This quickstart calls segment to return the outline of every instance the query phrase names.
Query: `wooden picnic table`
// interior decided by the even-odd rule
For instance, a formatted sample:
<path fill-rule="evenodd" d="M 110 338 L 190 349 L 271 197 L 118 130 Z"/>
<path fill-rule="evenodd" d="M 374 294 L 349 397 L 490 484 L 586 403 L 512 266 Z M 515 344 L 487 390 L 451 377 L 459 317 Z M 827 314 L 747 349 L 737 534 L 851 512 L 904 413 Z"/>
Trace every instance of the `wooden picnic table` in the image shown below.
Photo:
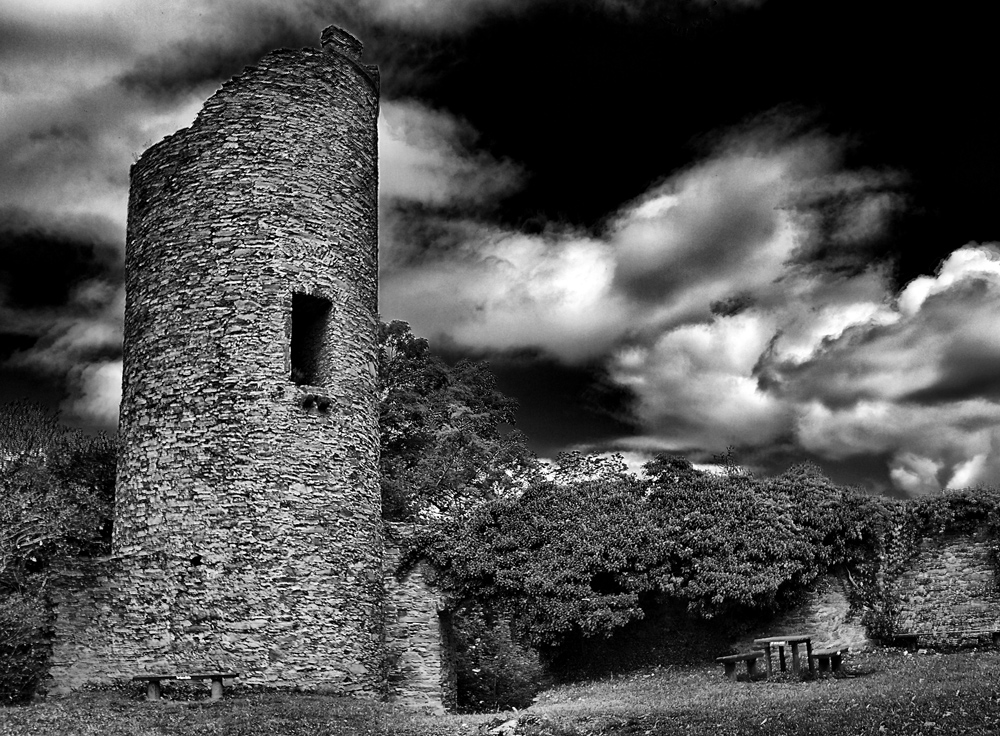
<path fill-rule="evenodd" d="M 800 669 L 800 662 L 798 646 L 804 643 L 810 675 L 814 673 L 814 666 L 812 651 L 811 635 L 801 634 L 788 634 L 788 635 L 759 638 L 754 640 L 754 645 L 764 649 L 766 661 L 766 671 L 769 678 L 772 674 L 771 647 L 778 649 L 781 671 L 786 671 L 785 646 L 789 647 L 791 651 L 792 665 L 792 672 L 798 676 Z"/>

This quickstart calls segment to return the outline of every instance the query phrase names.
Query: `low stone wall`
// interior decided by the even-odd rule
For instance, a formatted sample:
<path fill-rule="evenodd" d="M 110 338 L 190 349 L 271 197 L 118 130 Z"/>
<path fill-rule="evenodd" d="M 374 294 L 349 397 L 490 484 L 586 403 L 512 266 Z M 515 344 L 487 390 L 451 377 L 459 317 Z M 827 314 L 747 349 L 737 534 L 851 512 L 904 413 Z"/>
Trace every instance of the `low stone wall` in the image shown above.
<path fill-rule="evenodd" d="M 385 642 L 388 678 L 388 696 L 390 701 L 436 713 L 454 709 L 457 702 L 456 671 L 454 663 L 450 616 L 444 609 L 441 595 L 431 582 L 431 570 L 427 563 L 419 563 L 403 577 L 395 576 L 405 539 L 411 530 L 405 525 L 390 525 L 386 530 L 385 589 Z"/>
<path fill-rule="evenodd" d="M 985 531 L 981 531 L 973 535 L 959 534 L 944 535 L 923 540 L 920 550 L 898 580 L 901 608 L 897 627 L 897 631 L 927 634 L 951 630 L 1000 629 L 1000 598 Z M 928 636 L 925 641 L 934 641 Z"/>
<path fill-rule="evenodd" d="M 114 581 L 122 571 L 122 560 L 112 557 L 83 561 L 61 572 L 60 584 L 53 587 L 51 593 L 54 610 L 53 646 L 49 680 L 42 685 L 46 691 L 58 695 L 66 694 L 90 682 L 108 682 L 127 678 L 120 661 L 113 656 L 112 637 L 116 629 L 121 629 Z"/>

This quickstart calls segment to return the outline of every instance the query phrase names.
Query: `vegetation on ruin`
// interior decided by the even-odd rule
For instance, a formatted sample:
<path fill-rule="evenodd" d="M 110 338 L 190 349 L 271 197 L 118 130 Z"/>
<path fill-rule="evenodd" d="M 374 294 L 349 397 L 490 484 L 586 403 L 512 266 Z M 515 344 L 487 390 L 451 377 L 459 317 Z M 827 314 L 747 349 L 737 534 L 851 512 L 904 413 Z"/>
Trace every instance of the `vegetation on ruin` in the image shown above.
<path fill-rule="evenodd" d="M 484 503 L 468 514 L 427 525 L 412 545 L 411 559 L 429 558 L 436 564 L 441 583 L 458 609 L 471 600 L 511 626 L 514 641 L 531 645 L 556 672 L 581 660 L 579 654 L 612 638 L 614 643 L 604 661 L 609 667 L 628 658 L 614 655 L 614 646 L 625 647 L 639 623 L 671 606 L 692 621 L 709 620 L 736 634 L 738 622 L 760 621 L 795 604 L 820 575 L 836 570 L 852 582 L 854 604 L 873 637 L 887 639 L 894 635 L 899 602 L 894 581 L 925 536 L 985 528 L 995 538 L 1000 495 L 992 489 L 964 490 L 906 502 L 871 495 L 832 483 L 815 466 L 799 465 L 774 478 L 755 478 L 733 466 L 723 475 L 700 472 L 680 457 L 658 457 L 647 465 L 642 479 L 628 472 L 621 459 L 563 456 L 548 479 L 531 484 L 522 494 Z M 692 646 L 705 644 L 693 635 Z"/>
<path fill-rule="evenodd" d="M 782 609 L 831 566 L 850 562 L 871 533 L 871 516 L 858 513 L 864 506 L 855 492 L 835 486 L 810 468 L 794 468 L 785 476 L 761 481 L 741 472 L 718 475 L 696 471 L 683 459 L 661 457 L 648 464 L 646 479 L 629 473 L 621 459 L 589 459 L 562 455 L 550 478 L 530 485 L 520 496 L 486 502 L 467 515 L 428 526 L 415 545 L 411 555 L 433 559 L 448 591 L 456 601 L 473 600 L 494 606 L 508 614 L 516 637 L 538 648 L 558 647 L 609 634 L 644 616 L 652 605 L 666 598 L 684 602 L 690 611 L 705 618 Z"/>
<path fill-rule="evenodd" d="M 60 423 L 57 415 L 33 403 L 14 402 L 0 408 L 0 581 L 0 589 L 33 590 L 47 583 L 53 561 L 68 557 L 107 552 L 110 546 L 111 520 L 114 498 L 116 448 L 113 440 L 105 435 L 91 436 L 69 429 Z"/>

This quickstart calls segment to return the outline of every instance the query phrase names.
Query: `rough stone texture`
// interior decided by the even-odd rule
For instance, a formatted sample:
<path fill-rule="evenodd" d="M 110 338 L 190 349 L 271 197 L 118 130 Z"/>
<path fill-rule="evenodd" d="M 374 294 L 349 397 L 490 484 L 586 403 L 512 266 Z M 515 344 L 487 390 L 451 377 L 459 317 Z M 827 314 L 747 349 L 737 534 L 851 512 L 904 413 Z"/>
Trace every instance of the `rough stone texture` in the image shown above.
<path fill-rule="evenodd" d="M 802 604 L 767 623 L 765 627 L 742 638 L 736 646 L 742 652 L 753 648 L 753 639 L 768 636 L 797 633 L 813 634 L 812 647 L 818 649 L 837 644 L 847 644 L 854 653 L 870 648 L 872 643 L 858 615 L 850 614 L 849 582 L 836 576 L 827 576 L 818 581 L 813 590 L 809 592 Z"/>
<path fill-rule="evenodd" d="M 93 653 L 106 646 L 91 679 L 145 672 L 229 668 L 243 672 L 241 682 L 377 695 L 385 688 L 382 634 L 383 546 L 380 507 L 375 349 L 377 315 L 377 69 L 359 63 L 361 43 L 339 29 L 326 29 L 322 49 L 271 52 L 209 99 L 193 124 L 149 149 L 132 169 L 126 261 L 126 302 L 121 439 L 112 560 L 95 572 L 98 586 L 62 604 L 55 683 L 84 680 Z M 292 381 L 293 293 L 320 297 L 329 303 L 327 319 L 295 331 L 319 334 L 311 352 L 316 386 Z M 97 630 L 88 632 L 81 622 L 90 616 Z"/>
<path fill-rule="evenodd" d="M 1000 592 L 997 588 L 994 570 L 989 559 L 989 543 L 984 531 L 974 535 L 945 535 L 924 539 L 918 554 L 908 565 L 898 581 L 901 606 L 897 627 L 898 632 L 929 634 L 948 631 L 994 629 L 1000 631 Z M 929 636 L 921 637 L 921 642 L 959 644 L 961 637 L 950 637 L 942 634 L 936 637 Z"/>
<path fill-rule="evenodd" d="M 430 569 L 426 563 L 420 563 L 399 580 L 395 574 L 402 550 L 402 542 L 410 532 L 410 526 L 392 523 L 386 528 L 385 603 L 386 626 L 385 637 L 388 677 L 388 694 L 390 701 L 438 713 L 454 709 L 457 704 L 457 675 L 454 662 L 450 616 L 443 608 L 441 595 L 430 581 Z"/>
<path fill-rule="evenodd" d="M 53 586 L 50 593 L 54 610 L 53 648 L 48 682 L 44 687 L 55 694 L 64 694 L 89 682 L 119 679 L 123 677 L 122 660 L 129 658 L 125 652 L 132 647 L 122 636 L 118 649 L 111 646 L 113 636 L 124 633 L 118 613 L 121 609 L 116 582 L 123 571 L 120 558 L 113 557 L 76 562 L 73 566 L 62 571 L 58 585 Z"/>

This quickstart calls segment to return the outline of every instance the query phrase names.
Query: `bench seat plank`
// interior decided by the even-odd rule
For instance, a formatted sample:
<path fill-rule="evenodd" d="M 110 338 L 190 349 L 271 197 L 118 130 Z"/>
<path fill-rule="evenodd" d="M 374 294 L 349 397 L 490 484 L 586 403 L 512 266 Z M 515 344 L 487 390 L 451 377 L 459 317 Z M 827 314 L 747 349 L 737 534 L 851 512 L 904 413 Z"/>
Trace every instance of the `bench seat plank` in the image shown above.
<path fill-rule="evenodd" d="M 934 640 L 946 639 L 979 638 L 990 637 L 994 645 L 1000 645 L 1000 629 L 986 629 L 942 629 L 914 632 L 902 632 L 892 636 L 891 640 L 894 645 L 905 646 L 912 650 L 917 650 L 920 638 Z"/>
<path fill-rule="evenodd" d="M 757 659 L 764 656 L 764 651 L 753 651 L 731 655 L 717 657 L 715 661 L 724 665 L 724 676 L 731 680 L 736 680 L 736 666 L 738 662 L 742 661 L 746 662 L 747 666 L 748 678 L 752 680 L 757 671 L 756 666 Z"/>
<path fill-rule="evenodd" d="M 241 675 L 237 672 L 217 672 L 215 673 L 176 674 L 153 674 L 137 675 L 132 677 L 132 681 L 147 681 L 147 691 L 146 696 L 148 701 L 159 701 L 161 696 L 161 682 L 165 680 L 187 681 L 194 680 L 211 680 L 211 700 L 215 701 L 221 698 L 223 693 L 223 679 L 235 679 Z"/>
<path fill-rule="evenodd" d="M 842 663 L 842 658 L 849 650 L 849 646 L 845 645 L 837 645 L 812 651 L 811 656 L 817 660 L 818 668 L 820 672 L 825 672 L 829 671 L 836 672 L 840 670 Z"/>

